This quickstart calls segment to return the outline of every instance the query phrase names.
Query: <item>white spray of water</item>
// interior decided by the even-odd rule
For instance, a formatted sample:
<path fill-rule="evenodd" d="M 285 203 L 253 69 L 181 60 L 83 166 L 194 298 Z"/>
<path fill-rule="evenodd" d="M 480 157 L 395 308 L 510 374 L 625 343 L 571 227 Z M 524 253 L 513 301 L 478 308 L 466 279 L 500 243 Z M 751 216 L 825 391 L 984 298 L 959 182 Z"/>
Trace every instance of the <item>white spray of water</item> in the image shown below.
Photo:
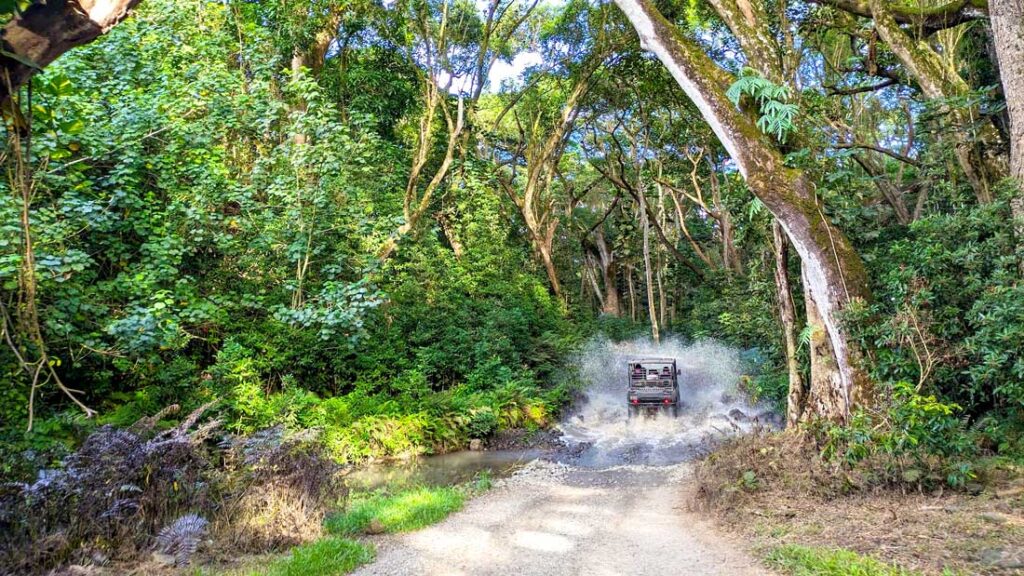
<path fill-rule="evenodd" d="M 581 376 L 587 384 L 585 399 L 576 412 L 560 425 L 564 440 L 570 445 L 588 443 L 593 446 L 581 454 L 580 464 L 600 467 L 625 464 L 668 465 L 688 459 L 708 448 L 714 440 L 747 431 L 773 418 L 766 407 L 752 404 L 737 388 L 745 369 L 739 351 L 710 340 L 687 344 L 677 339 L 669 339 L 657 345 L 648 338 L 616 343 L 604 339 L 595 339 L 584 348 L 577 360 Z M 682 410 L 678 418 L 665 415 L 627 419 L 627 360 L 646 357 L 674 357 L 681 372 L 679 379 Z"/>

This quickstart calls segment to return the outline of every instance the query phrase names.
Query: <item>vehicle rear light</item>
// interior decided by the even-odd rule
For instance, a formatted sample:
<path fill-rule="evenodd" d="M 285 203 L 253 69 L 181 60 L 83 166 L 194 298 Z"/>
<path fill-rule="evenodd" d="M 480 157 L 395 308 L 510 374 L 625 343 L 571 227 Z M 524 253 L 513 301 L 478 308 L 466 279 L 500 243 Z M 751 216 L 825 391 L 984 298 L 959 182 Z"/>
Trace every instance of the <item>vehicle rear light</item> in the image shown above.
<path fill-rule="evenodd" d="M 665 398 L 664 400 L 664 404 L 670 404 L 671 402 L 672 401 L 668 398 Z"/>
<path fill-rule="evenodd" d="M 631 400 L 632 404 L 639 404 L 639 402 L 638 398 L 632 398 Z"/>

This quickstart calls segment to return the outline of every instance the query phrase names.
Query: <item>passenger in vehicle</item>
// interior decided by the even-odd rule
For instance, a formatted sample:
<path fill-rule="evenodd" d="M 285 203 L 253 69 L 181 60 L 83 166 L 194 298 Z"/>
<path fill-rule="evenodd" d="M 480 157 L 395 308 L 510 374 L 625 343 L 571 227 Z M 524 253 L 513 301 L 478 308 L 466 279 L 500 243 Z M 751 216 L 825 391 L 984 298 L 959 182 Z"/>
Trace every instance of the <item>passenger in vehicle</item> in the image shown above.
<path fill-rule="evenodd" d="M 650 369 L 647 375 L 647 380 L 656 380 L 659 378 L 657 369 Z"/>

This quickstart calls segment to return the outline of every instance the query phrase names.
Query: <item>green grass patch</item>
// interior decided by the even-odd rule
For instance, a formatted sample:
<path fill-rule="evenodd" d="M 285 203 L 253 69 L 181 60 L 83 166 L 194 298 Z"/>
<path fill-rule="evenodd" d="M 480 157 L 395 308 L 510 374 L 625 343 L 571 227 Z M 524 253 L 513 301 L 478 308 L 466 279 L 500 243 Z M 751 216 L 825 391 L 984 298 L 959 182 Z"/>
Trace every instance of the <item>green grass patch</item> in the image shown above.
<path fill-rule="evenodd" d="M 365 533 L 374 519 L 378 521 L 383 532 L 391 533 L 415 530 L 436 523 L 463 506 L 466 496 L 462 489 L 451 487 L 436 488 L 420 487 L 389 494 L 385 492 L 376 492 L 363 496 L 354 496 L 346 513 L 331 516 L 326 523 L 326 527 L 331 534 L 349 535 Z"/>
<path fill-rule="evenodd" d="M 373 547 L 343 537 L 331 536 L 319 540 L 292 548 L 289 553 L 270 558 L 256 557 L 245 562 L 242 566 L 228 569 L 202 568 L 191 573 L 195 576 L 339 576 L 347 574 L 364 564 L 374 561 L 375 553 Z"/>
<path fill-rule="evenodd" d="M 878 560 L 843 549 L 831 549 L 791 545 L 786 545 L 773 550 L 767 557 L 769 565 L 793 576 L 919 576 L 919 573 L 884 563 Z"/>
<path fill-rule="evenodd" d="M 375 555 L 373 547 L 341 537 L 328 537 L 318 541 L 293 548 L 290 554 L 275 561 L 266 569 L 265 576 L 331 576 L 347 574 L 356 568 L 373 560 Z"/>

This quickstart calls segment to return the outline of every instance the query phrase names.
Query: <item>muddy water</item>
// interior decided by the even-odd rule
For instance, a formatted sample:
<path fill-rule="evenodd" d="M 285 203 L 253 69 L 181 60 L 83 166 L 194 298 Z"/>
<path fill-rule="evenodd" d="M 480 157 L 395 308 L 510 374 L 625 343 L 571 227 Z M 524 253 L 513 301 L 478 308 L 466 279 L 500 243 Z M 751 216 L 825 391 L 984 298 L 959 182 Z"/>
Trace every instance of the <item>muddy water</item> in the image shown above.
<path fill-rule="evenodd" d="M 558 427 L 565 450 L 513 450 L 474 452 L 468 451 L 367 466 L 350 474 L 346 481 L 352 489 L 372 489 L 384 486 L 445 485 L 466 482 L 485 471 L 495 478 L 506 477 L 536 458 L 550 459 L 582 467 L 599 469 L 622 465 L 666 466 L 689 460 L 706 452 L 718 441 L 733 435 L 745 433 L 759 426 L 772 427 L 778 418 L 765 406 L 751 403 L 737 388 L 746 369 L 739 350 L 710 341 L 687 344 L 675 339 L 656 344 L 646 339 L 617 343 L 599 339 L 591 342 L 574 360 L 584 380 L 589 383 L 584 398 Z M 674 357 L 680 370 L 680 389 L 683 408 L 678 418 L 664 415 L 627 419 L 626 394 L 626 364 L 628 360 L 643 357 Z"/>
<path fill-rule="evenodd" d="M 373 464 L 358 469 L 346 476 L 346 485 L 353 490 L 370 490 L 386 486 L 397 488 L 425 485 L 430 486 L 444 486 L 469 482 L 484 472 L 494 478 L 506 477 L 533 460 L 546 454 L 543 450 L 530 449 L 524 450 L 480 451 L 463 451 L 440 455 L 419 457 L 406 460 Z"/>
<path fill-rule="evenodd" d="M 560 426 L 565 444 L 587 446 L 580 454 L 576 464 L 589 467 L 606 467 L 627 464 L 662 466 L 689 460 L 711 448 L 717 441 L 732 435 L 745 433 L 757 426 L 771 426 L 775 418 L 766 406 L 751 403 L 737 388 L 746 369 L 739 350 L 709 341 L 688 344 L 671 339 L 656 345 L 647 338 L 618 343 L 596 339 L 584 349 L 577 360 L 582 377 L 589 383 L 584 400 Z M 626 391 L 626 364 L 628 360 L 645 357 L 674 357 L 680 370 L 680 394 L 683 408 L 678 418 L 662 415 L 627 420 Z"/>

